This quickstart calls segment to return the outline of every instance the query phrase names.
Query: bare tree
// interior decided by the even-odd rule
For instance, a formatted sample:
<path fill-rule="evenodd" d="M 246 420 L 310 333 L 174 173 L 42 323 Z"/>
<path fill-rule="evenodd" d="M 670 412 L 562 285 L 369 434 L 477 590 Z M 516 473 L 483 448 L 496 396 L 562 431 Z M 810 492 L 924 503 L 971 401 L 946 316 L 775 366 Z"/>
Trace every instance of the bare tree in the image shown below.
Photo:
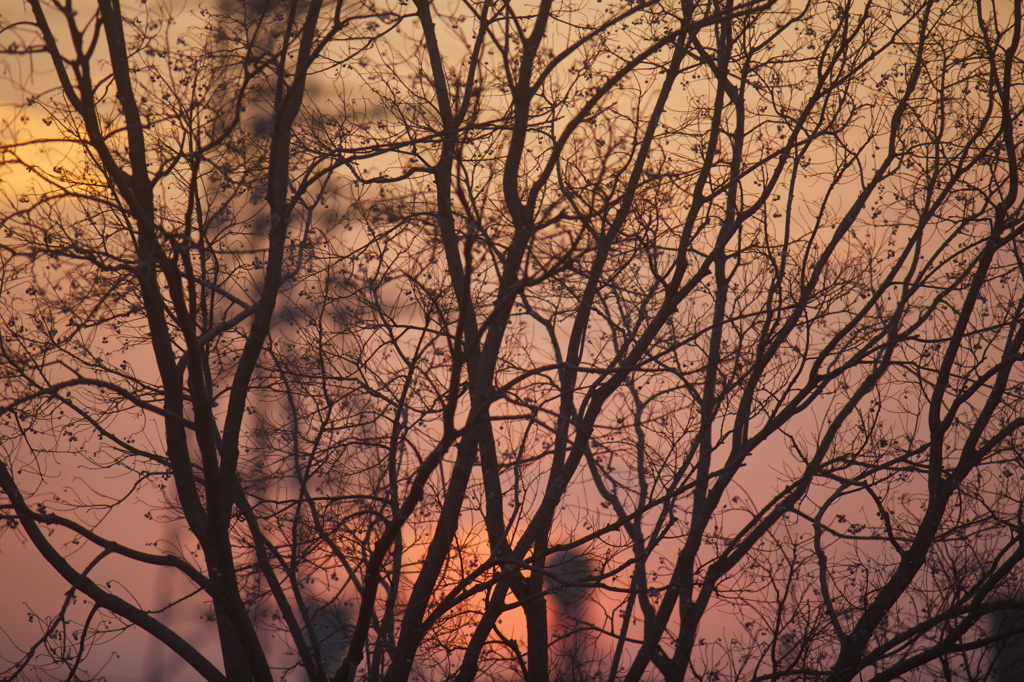
<path fill-rule="evenodd" d="M 5 121 L 0 346 L 4 542 L 28 542 L 63 578 L 69 597 L 4 674 L 88 678 L 91 647 L 117 629 L 145 630 L 207 680 L 335 679 L 880 680 L 997 678 L 1016 637 L 1024 524 L 1024 263 L 1019 161 L 1024 116 L 1021 3 L 990 0 L 571 2 L 266 0 L 201 6 L 179 17 L 110 0 L 28 0 L 29 13 L 2 26 L 11 86 L 28 99 Z M 220 657 L 160 614 L 188 598 L 208 602 Z M 192 586 L 154 602 L 126 580 L 128 561 Z M 144 505 L 149 538 L 169 524 L 189 540 L 142 544 L 123 523 L 133 505 Z"/>

